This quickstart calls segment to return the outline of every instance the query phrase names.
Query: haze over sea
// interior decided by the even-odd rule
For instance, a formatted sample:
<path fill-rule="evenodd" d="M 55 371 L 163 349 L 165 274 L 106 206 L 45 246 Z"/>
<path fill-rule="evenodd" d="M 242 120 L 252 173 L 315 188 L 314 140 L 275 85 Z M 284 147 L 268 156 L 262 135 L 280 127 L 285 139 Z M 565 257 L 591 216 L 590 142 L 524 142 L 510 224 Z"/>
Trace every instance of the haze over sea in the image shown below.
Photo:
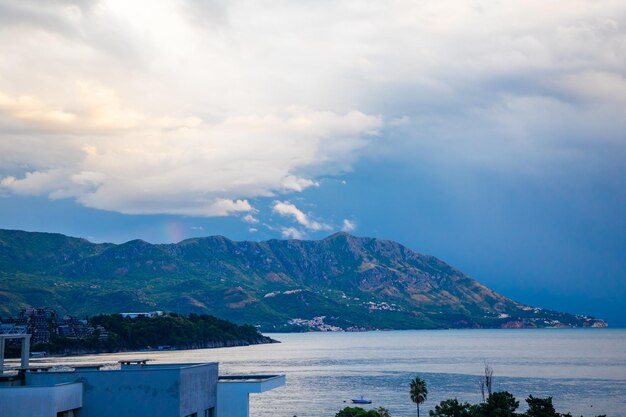
<path fill-rule="evenodd" d="M 415 416 L 415 409 L 408 396 L 408 382 L 417 374 L 428 382 L 429 394 L 423 410 L 431 409 L 443 399 L 456 398 L 461 401 L 480 402 L 481 396 L 478 382 L 486 360 L 494 368 L 494 391 L 507 390 L 515 395 L 524 410 L 527 395 L 553 397 L 557 412 L 570 412 L 575 416 L 626 416 L 626 329 L 530 329 L 526 330 L 481 330 L 395 331 L 354 333 L 328 333 L 270 334 L 282 344 L 219 349 L 112 354 L 33 360 L 33 363 L 51 363 L 111 362 L 131 358 L 150 358 L 157 362 L 183 362 L 220 361 L 220 374 L 257 373 L 283 373 L 287 375 L 287 385 L 279 389 L 251 397 L 251 417 L 286 416 L 311 417 L 334 416 L 336 412 L 350 403 L 349 398 L 362 395 L 373 399 L 372 407 L 382 406 L 389 409 L 394 417 Z"/>

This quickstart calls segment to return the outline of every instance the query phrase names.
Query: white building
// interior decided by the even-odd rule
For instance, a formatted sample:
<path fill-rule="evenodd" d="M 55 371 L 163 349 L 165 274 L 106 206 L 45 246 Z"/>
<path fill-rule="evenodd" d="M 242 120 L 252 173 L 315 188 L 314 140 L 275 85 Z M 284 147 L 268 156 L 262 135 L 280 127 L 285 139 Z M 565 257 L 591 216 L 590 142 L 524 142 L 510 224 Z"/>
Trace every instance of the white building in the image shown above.
<path fill-rule="evenodd" d="M 134 319 L 141 316 L 141 317 L 145 317 L 150 318 L 161 316 L 164 314 L 163 311 L 158 310 L 160 311 L 142 312 L 126 312 L 120 313 L 121 316 L 125 318 L 130 318 Z"/>
<path fill-rule="evenodd" d="M 285 375 L 218 376 L 218 363 L 148 364 L 146 360 L 135 361 L 124 361 L 112 368 L 99 365 L 85 365 L 66 367 L 31 367 L 24 363 L 16 372 L 0 374 L 0 417 L 134 417 L 138 416 L 189 417 L 249 417 L 249 394 L 264 392 L 285 385 Z"/>
<path fill-rule="evenodd" d="M 227 416 L 249 416 L 249 395 L 255 393 L 262 393 L 284 385 L 285 379 L 285 375 L 239 375 L 235 376 L 220 376 L 217 385 L 218 413 L 218 417 Z"/>

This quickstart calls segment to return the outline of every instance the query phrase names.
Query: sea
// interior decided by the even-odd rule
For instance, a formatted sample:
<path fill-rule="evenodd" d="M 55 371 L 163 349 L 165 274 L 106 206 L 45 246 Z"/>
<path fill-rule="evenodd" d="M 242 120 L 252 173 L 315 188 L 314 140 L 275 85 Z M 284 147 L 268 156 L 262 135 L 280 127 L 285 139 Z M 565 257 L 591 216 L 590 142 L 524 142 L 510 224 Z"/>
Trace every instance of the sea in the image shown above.
<path fill-rule="evenodd" d="M 473 403 L 482 401 L 480 382 L 486 363 L 493 369 L 493 391 L 509 391 L 520 401 L 519 411 L 525 411 L 527 396 L 552 397 L 557 411 L 585 417 L 601 415 L 626 417 L 626 329 L 501 329 L 495 330 L 385 331 L 354 333 L 347 332 L 267 334 L 282 343 L 243 347 L 172 351 L 157 351 L 36 359 L 31 364 L 70 363 L 112 363 L 124 359 L 150 358 L 156 363 L 218 361 L 221 374 L 286 374 L 286 386 L 264 393 L 250 395 L 250 417 L 332 417 L 341 409 L 349 405 L 351 398 L 363 396 L 372 399 L 372 405 L 364 408 L 386 407 L 393 417 L 416 416 L 416 409 L 409 396 L 409 381 L 418 375 L 427 382 L 428 396 L 419 413 L 423 416 L 443 399 L 453 398 Z"/>

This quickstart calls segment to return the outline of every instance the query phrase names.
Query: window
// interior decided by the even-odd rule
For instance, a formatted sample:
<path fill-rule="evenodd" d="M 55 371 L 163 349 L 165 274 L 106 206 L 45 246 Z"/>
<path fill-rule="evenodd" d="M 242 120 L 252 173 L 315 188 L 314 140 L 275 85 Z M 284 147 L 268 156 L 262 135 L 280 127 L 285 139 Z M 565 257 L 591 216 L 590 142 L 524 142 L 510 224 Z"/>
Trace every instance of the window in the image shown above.
<path fill-rule="evenodd" d="M 193 413 L 191 414 L 184 417 L 198 417 L 197 413 Z"/>
<path fill-rule="evenodd" d="M 211 407 L 211 408 L 205 410 L 204 413 L 204 417 L 215 417 L 214 408 L 215 407 Z"/>

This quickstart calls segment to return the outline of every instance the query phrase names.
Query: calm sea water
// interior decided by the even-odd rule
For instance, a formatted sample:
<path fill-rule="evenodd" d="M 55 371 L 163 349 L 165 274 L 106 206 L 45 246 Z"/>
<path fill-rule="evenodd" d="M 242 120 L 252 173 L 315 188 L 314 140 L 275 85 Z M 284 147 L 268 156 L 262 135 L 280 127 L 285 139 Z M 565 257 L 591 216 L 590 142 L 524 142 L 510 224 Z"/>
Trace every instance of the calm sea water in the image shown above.
<path fill-rule="evenodd" d="M 121 359 L 150 357 L 158 362 L 220 361 L 220 374 L 259 373 L 284 373 L 288 377 L 286 386 L 270 392 L 251 396 L 251 417 L 286 416 L 311 417 L 334 416 L 337 411 L 349 404 L 349 399 L 362 394 L 373 400 L 373 407 L 383 406 L 389 409 L 394 417 L 415 416 L 415 408 L 408 395 L 409 380 L 418 375 L 427 381 L 429 393 L 422 410 L 428 410 L 443 399 L 455 397 L 462 401 L 477 402 L 481 399 L 479 381 L 486 360 L 494 368 L 494 390 L 506 390 L 515 394 L 523 410 L 528 394 L 553 397 L 557 411 L 587 416 L 602 414 L 626 417 L 626 329 L 543 329 L 539 330 L 466 330 L 339 333 L 271 334 L 282 344 L 204 350 L 132 353 L 38 360 L 42 362 L 113 362 Z"/>

